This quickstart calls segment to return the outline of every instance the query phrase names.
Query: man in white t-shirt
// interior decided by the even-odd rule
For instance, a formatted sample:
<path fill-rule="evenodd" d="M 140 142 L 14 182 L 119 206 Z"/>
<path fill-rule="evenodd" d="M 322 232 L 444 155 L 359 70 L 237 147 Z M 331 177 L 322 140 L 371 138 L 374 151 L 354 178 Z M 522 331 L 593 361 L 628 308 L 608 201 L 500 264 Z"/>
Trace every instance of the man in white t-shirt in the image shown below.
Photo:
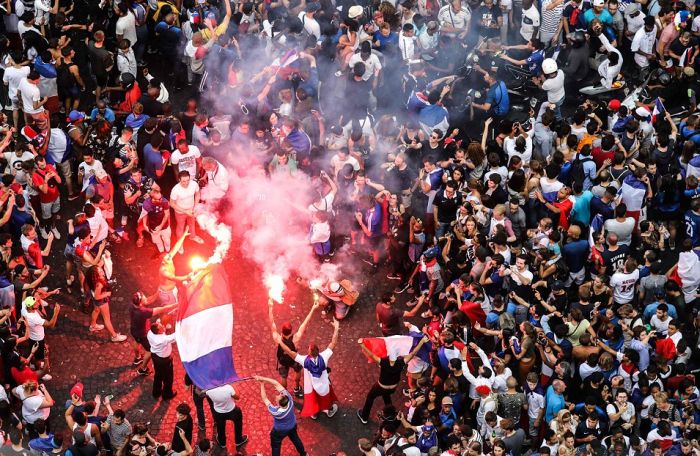
<path fill-rule="evenodd" d="M 610 280 L 610 285 L 613 289 L 613 294 L 614 302 L 618 305 L 630 303 L 633 300 L 637 281 L 639 280 L 639 271 L 635 260 L 630 257 L 625 262 L 624 267 L 613 274 Z"/>
<path fill-rule="evenodd" d="M 320 26 L 318 22 L 314 17 L 315 13 L 321 9 L 321 4 L 316 2 L 312 2 L 307 4 L 306 10 L 299 13 L 298 17 L 307 33 L 314 36 L 317 39 L 319 39 L 321 35 L 321 31 Z"/>
<path fill-rule="evenodd" d="M 120 2 L 115 6 L 114 11 L 119 17 L 116 23 L 116 30 L 117 42 L 119 42 L 123 39 L 127 39 L 132 47 L 135 45 L 138 39 L 136 32 L 136 19 L 134 13 L 130 11 L 126 2 Z"/>
<path fill-rule="evenodd" d="M 11 107 L 13 114 L 14 125 L 18 125 L 20 106 L 18 96 L 18 89 L 21 82 L 24 79 L 30 74 L 30 67 L 20 65 L 20 62 L 24 59 L 20 51 L 12 51 L 10 55 L 12 65 L 6 68 L 3 77 L 3 83 L 8 89 L 8 97 L 11 103 Z"/>
<path fill-rule="evenodd" d="M 46 357 L 45 342 L 45 328 L 51 328 L 55 327 L 60 311 L 60 305 L 56 304 L 55 305 L 51 320 L 46 320 L 39 314 L 38 309 L 42 304 L 43 301 L 32 296 L 30 296 L 24 299 L 21 311 L 21 315 L 26 319 L 29 338 L 37 348 L 34 352 L 34 363 L 37 367 L 37 370 L 42 370 L 44 373 L 41 380 L 48 381 L 53 378 L 48 373 L 49 362 Z M 37 293 L 47 293 L 38 290 Z"/>
<path fill-rule="evenodd" d="M 29 72 L 26 78 L 22 79 L 18 87 L 18 99 L 21 99 L 21 106 L 26 118 L 27 116 L 31 116 L 41 114 L 45 111 L 44 106 L 48 98 L 40 96 L 40 91 L 38 85 L 40 81 L 40 75 L 35 69 Z"/>
<path fill-rule="evenodd" d="M 216 440 L 218 445 L 222 448 L 226 448 L 226 425 L 229 420 L 234 423 L 235 440 L 237 448 L 247 442 L 248 436 L 243 434 L 243 421 L 242 412 L 240 408 L 236 406 L 236 401 L 239 397 L 232 385 L 228 384 L 219 387 L 207 390 L 206 395 L 212 401 L 213 417 L 216 428 Z"/>
<path fill-rule="evenodd" d="M 203 202 L 213 206 L 217 205 L 226 194 L 228 190 L 229 184 L 228 170 L 220 163 L 212 157 L 205 157 L 202 161 L 202 169 L 206 172 L 205 177 L 206 184 L 201 191 L 201 198 Z"/>
<path fill-rule="evenodd" d="M 537 7 L 532 0 L 524 0 L 522 8 L 522 18 L 520 32 L 521 37 L 528 43 L 535 35 L 535 32 L 539 29 L 540 23 L 540 14 Z"/>
<path fill-rule="evenodd" d="M 199 148 L 194 145 L 189 145 L 186 139 L 182 139 L 178 141 L 176 150 L 172 154 L 170 158 L 171 163 L 176 166 L 172 167 L 177 177 L 180 171 L 188 171 L 191 179 L 194 180 L 198 175 L 198 171 L 201 166 L 201 153 Z"/>
<path fill-rule="evenodd" d="M 337 178 L 338 174 L 346 164 L 350 164 L 353 166 L 353 170 L 356 172 L 360 170 L 360 165 L 357 159 L 349 155 L 349 151 L 347 147 L 342 147 L 336 151 L 338 152 L 331 158 L 331 170 L 333 178 Z"/>
<path fill-rule="evenodd" d="M 365 66 L 365 72 L 361 78 L 365 81 L 369 81 L 374 75 L 374 86 L 375 88 L 382 68 L 381 63 L 376 55 L 371 52 L 371 43 L 367 42 L 363 42 L 361 45 L 361 49 L 359 53 L 353 54 L 349 61 L 349 67 L 353 68 L 357 62 L 362 62 Z"/>
<path fill-rule="evenodd" d="M 190 173 L 186 170 L 181 170 L 178 175 L 179 183 L 172 188 L 169 202 L 174 212 L 176 223 L 176 235 L 179 239 L 184 232 L 185 226 L 189 226 L 190 239 L 200 244 L 204 243 L 203 239 L 196 235 L 196 226 L 194 214 L 195 208 L 200 200 L 200 191 L 199 186 L 195 181 L 191 179 Z"/>
<path fill-rule="evenodd" d="M 90 149 L 86 149 L 83 154 L 84 161 L 78 165 L 78 181 L 81 182 L 81 191 L 85 191 L 90 184 L 90 178 L 96 174 L 98 170 L 104 170 L 102 163 L 98 160 L 94 158 L 94 153 Z"/>

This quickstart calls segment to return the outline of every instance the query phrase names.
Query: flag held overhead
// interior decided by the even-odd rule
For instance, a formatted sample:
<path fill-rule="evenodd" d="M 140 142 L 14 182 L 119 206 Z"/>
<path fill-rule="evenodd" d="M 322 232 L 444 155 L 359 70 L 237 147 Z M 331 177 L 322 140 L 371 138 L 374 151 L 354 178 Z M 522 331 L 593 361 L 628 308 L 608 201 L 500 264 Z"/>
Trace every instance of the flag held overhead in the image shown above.
<path fill-rule="evenodd" d="M 195 385 L 202 389 L 209 389 L 240 380 L 234 366 L 232 344 L 233 322 L 233 308 L 231 296 L 227 281 L 220 266 L 215 265 L 199 274 L 187 287 L 184 302 L 178 311 L 175 334 L 181 359 L 185 370 Z"/>

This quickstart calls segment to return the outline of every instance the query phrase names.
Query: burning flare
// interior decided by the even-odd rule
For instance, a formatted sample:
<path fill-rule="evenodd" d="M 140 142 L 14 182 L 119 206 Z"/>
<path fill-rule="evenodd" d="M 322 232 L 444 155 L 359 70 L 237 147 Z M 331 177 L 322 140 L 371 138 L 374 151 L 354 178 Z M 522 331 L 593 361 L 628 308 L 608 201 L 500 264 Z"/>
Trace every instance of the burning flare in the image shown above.
<path fill-rule="evenodd" d="M 209 263 L 200 256 L 193 256 L 190 260 L 189 264 L 192 271 L 196 272 L 207 267 Z"/>
<path fill-rule="evenodd" d="M 285 286 L 282 276 L 274 274 L 269 274 L 264 279 L 264 285 L 268 290 L 268 294 L 269 298 L 279 303 L 283 303 L 283 294 Z"/>

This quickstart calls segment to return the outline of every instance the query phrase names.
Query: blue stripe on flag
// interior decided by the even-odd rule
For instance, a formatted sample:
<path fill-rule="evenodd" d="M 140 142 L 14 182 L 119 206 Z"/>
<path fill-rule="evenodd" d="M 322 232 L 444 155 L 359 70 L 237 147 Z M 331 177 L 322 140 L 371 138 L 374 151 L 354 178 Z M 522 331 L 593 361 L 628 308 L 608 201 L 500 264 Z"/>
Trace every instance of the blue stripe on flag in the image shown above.
<path fill-rule="evenodd" d="M 240 380 L 234 366 L 232 347 L 223 347 L 207 354 L 191 362 L 183 362 L 183 366 L 194 384 L 203 389 L 209 389 Z"/>

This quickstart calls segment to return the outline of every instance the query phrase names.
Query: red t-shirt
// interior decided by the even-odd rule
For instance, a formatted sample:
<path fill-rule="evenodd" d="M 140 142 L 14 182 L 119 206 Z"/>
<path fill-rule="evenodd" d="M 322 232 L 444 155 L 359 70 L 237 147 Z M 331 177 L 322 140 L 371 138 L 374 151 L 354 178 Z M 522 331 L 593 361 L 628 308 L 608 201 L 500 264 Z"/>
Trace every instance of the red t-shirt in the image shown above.
<path fill-rule="evenodd" d="M 615 152 L 614 150 L 603 152 L 600 147 L 597 147 L 592 150 L 591 156 L 597 167 L 597 169 L 601 169 L 604 165 L 604 161 L 607 159 L 613 160 Z"/>
<path fill-rule="evenodd" d="M 563 201 L 559 202 L 559 200 L 551 204 L 556 207 L 560 210 L 558 226 L 566 230 L 568 229 L 569 223 L 568 219 L 573 207 L 573 202 L 568 198 Z"/>
<path fill-rule="evenodd" d="M 26 252 L 25 256 L 29 265 L 35 267 L 33 268 L 39 269 L 43 268 L 43 258 L 40 247 L 39 243 L 35 241 L 31 244 L 29 246 Z"/>
<path fill-rule="evenodd" d="M 32 176 L 32 183 L 39 191 L 40 203 L 51 203 L 57 200 L 61 194 L 55 179 L 50 179 L 49 185 L 47 186 L 46 193 L 43 192 L 38 188 L 46 182 L 45 175 L 52 171 L 55 172 L 55 168 L 49 164 L 48 163 L 44 169 L 36 169 Z"/>
<path fill-rule="evenodd" d="M 29 381 L 33 381 L 38 383 L 38 374 L 34 371 L 28 367 L 23 368 L 25 369 L 20 370 L 15 367 L 11 367 L 11 374 L 13 378 L 17 384 L 21 385 Z"/>

